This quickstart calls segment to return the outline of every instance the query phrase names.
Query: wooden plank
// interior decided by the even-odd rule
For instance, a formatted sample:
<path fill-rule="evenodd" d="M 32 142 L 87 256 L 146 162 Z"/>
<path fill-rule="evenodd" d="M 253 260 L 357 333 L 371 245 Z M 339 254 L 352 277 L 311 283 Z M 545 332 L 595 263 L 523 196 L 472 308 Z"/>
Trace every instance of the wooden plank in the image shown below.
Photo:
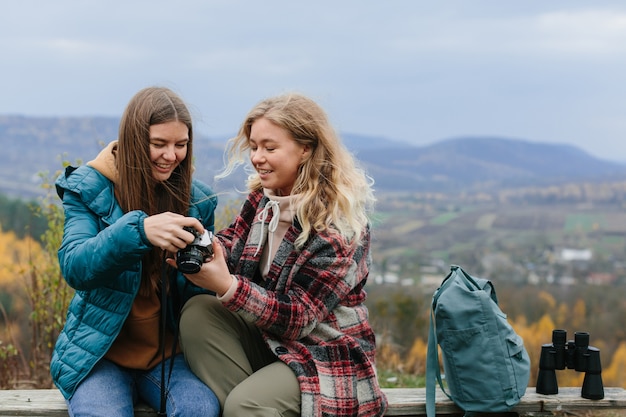
<path fill-rule="evenodd" d="M 424 388 L 391 388 L 382 390 L 386 394 L 388 401 L 388 408 L 385 416 L 426 416 L 426 393 Z M 452 402 L 448 399 L 442 391 L 436 390 L 436 409 L 438 415 L 453 415 L 458 414 L 463 415 L 463 412 Z"/>
<path fill-rule="evenodd" d="M 559 413 L 589 410 L 624 410 L 626 416 L 626 390 L 618 387 L 604 387 L 605 398 L 601 400 L 590 400 L 581 397 L 581 389 L 573 387 L 559 388 L 559 395 L 547 395 L 537 394 L 534 387 L 529 387 L 519 404 L 512 408 L 510 413 L 502 413 L 502 415 L 515 415 L 528 416 L 551 415 L 555 412 Z M 394 388 L 383 390 L 387 396 L 389 404 L 386 416 L 410 416 L 414 417 L 426 415 L 426 394 L 424 388 Z M 451 401 L 444 394 L 441 390 L 437 389 L 436 394 L 436 405 L 437 415 L 463 415 L 462 411 Z"/>
<path fill-rule="evenodd" d="M 66 402 L 58 389 L 33 389 L 31 390 L 0 390 L 0 417 L 18 416 L 39 417 L 68 417 Z M 135 408 L 135 417 L 155 417 L 155 412 L 148 407 L 144 405 Z"/>
<path fill-rule="evenodd" d="M 604 387 L 605 398 L 601 400 L 590 400 L 582 398 L 580 388 L 571 387 L 559 388 L 559 395 L 545 395 L 537 394 L 534 387 L 529 387 L 525 395 L 517 406 L 512 409 L 510 413 L 501 413 L 500 416 L 526 416 L 585 415 L 581 412 L 592 410 L 597 411 L 622 410 L 618 413 L 611 415 L 626 415 L 626 389 L 614 387 Z M 18 416 L 39 417 L 68 417 L 65 401 L 59 391 L 55 389 L 33 390 L 0 390 L 0 417 Z M 383 390 L 387 396 L 390 405 L 385 416 L 426 417 L 426 393 L 424 388 L 389 388 Z M 437 388 L 436 395 L 436 405 L 437 415 L 456 416 L 462 416 L 463 412 Z M 135 408 L 135 417 L 154 417 L 156 413 L 144 404 Z M 488 414 L 489 417 L 495 417 L 497 414 Z"/>
<path fill-rule="evenodd" d="M 581 397 L 581 388 L 559 388 L 559 395 L 546 395 L 536 394 L 534 388 L 524 396 L 524 402 L 535 398 L 543 401 L 543 410 L 562 413 L 593 409 L 594 410 L 606 410 L 617 409 L 626 410 L 626 390 L 618 387 L 604 387 L 604 398 L 601 400 L 590 400 Z"/>

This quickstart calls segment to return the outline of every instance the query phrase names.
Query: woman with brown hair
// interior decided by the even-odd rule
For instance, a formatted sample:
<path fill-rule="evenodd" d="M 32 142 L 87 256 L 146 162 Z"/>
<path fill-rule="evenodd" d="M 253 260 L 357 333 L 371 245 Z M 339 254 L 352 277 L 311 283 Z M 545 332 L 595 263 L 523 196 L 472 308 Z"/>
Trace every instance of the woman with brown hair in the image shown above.
<path fill-rule="evenodd" d="M 178 347 L 178 318 L 181 307 L 191 296 L 205 291 L 188 282 L 182 274 L 167 265 L 165 258 L 185 248 L 208 229 L 212 232 L 217 199 L 208 186 L 192 178 L 193 129 L 190 113 L 180 97 L 167 88 L 149 87 L 138 92 L 129 102 L 121 119 L 118 140 L 111 143 L 93 160 L 78 168 L 70 167 L 57 179 L 56 186 L 65 211 L 64 233 L 59 255 L 61 271 L 68 284 L 76 290 L 68 310 L 66 323 L 57 341 L 51 363 L 51 373 L 55 383 L 66 399 L 70 416 L 133 417 L 135 403 L 140 399 L 167 416 L 219 416 L 219 405 L 213 392 L 191 373 Z"/>

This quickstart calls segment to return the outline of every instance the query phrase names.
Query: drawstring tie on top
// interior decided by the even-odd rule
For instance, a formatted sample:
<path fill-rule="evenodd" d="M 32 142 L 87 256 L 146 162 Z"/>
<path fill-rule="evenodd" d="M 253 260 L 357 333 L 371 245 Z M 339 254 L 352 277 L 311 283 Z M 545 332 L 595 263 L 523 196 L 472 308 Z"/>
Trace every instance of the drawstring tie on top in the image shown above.
<path fill-rule="evenodd" d="M 272 200 L 268 200 L 258 217 L 261 222 L 265 223 L 269 215 L 269 211 L 272 210 L 273 215 L 268 225 L 268 231 L 269 235 L 268 239 L 269 249 L 269 253 L 272 253 L 273 238 L 278 226 L 280 218 L 280 207 L 279 202 Z M 256 249 L 255 256 L 257 255 L 264 241 L 264 226 L 261 229 L 261 235 Z"/>

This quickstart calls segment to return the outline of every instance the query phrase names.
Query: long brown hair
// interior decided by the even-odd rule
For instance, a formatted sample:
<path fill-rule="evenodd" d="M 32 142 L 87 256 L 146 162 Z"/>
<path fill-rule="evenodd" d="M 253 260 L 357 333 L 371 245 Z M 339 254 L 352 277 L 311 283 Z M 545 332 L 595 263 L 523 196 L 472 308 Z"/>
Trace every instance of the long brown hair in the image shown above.
<path fill-rule="evenodd" d="M 120 122 L 116 162 L 118 173 L 118 180 L 115 186 L 116 197 L 124 212 L 141 210 L 150 215 L 168 211 L 187 215 L 190 200 L 192 177 L 192 160 L 193 138 L 192 120 L 189 110 L 181 98 L 167 87 L 149 87 L 141 90 L 130 100 L 123 114 Z M 187 126 L 189 139 L 186 158 L 177 166 L 170 177 L 165 181 L 158 181 L 153 177 L 150 153 L 150 126 L 164 123 L 178 120 Z M 153 282 L 150 286 L 154 287 L 160 266 L 160 257 L 162 253 L 159 248 L 155 248 L 144 257 L 143 279 L 142 289 L 146 289 L 146 284 Z"/>

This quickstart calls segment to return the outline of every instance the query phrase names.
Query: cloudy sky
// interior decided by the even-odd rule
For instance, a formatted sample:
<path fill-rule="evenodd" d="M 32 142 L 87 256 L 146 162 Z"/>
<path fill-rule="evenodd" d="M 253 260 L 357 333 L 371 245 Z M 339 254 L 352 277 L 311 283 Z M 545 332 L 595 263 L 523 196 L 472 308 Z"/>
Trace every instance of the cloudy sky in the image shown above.
<path fill-rule="evenodd" d="M 42 116 L 120 115 L 131 96 L 146 85 L 165 85 L 180 93 L 193 110 L 199 130 L 211 137 L 234 134 L 247 111 L 263 97 L 290 91 L 304 92 L 324 106 L 339 131 L 375 136 L 422 145 L 457 136 L 500 136 L 534 141 L 572 144 L 600 158 L 626 161 L 626 1 L 585 0 L 321 0 L 309 1 L 247 0 L 23 0 L 2 2 L 0 17 L 0 114 Z"/>

